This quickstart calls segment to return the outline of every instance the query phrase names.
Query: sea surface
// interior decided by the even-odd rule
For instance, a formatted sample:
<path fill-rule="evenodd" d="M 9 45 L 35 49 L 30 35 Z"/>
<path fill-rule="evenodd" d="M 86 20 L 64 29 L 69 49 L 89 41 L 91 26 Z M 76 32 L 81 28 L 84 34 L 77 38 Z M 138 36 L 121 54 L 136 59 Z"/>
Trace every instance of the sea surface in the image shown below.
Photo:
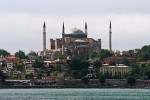
<path fill-rule="evenodd" d="M 50 89 L 0 89 L 0 100 L 150 100 L 150 89 L 54 89 L 48 88 Z"/>

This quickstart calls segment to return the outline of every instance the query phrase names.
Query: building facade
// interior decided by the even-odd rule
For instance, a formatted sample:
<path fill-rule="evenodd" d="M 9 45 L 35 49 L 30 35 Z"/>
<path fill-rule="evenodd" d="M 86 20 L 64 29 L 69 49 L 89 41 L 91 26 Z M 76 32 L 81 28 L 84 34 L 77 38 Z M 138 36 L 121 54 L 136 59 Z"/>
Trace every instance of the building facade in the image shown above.
<path fill-rule="evenodd" d="M 92 38 L 88 38 L 87 27 L 87 23 L 85 23 L 85 32 L 82 31 L 82 30 L 75 28 L 72 29 L 66 32 L 65 31 L 64 23 L 63 22 L 62 34 L 62 38 L 58 38 L 54 40 L 55 39 L 50 39 L 50 50 L 54 50 L 61 49 L 62 55 L 73 55 L 81 53 L 84 53 L 92 49 L 92 50 L 99 51 L 101 50 L 101 39 L 96 40 Z"/>
<path fill-rule="evenodd" d="M 104 74 L 108 73 L 112 76 L 119 75 L 122 77 L 124 77 L 124 74 L 129 72 L 130 71 L 130 67 L 128 66 L 122 65 L 124 64 L 119 64 L 115 66 L 109 66 L 108 64 L 104 64 L 101 68 L 100 66 L 100 73 L 104 75 Z"/>

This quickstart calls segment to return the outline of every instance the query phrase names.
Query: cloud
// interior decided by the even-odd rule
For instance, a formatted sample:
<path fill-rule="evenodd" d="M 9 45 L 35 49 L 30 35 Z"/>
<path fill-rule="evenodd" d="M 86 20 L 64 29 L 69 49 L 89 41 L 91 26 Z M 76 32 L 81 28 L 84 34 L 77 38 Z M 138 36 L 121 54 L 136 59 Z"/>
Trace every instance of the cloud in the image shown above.
<path fill-rule="evenodd" d="M 0 23 L 0 40 L 1 48 L 7 49 L 9 51 L 13 53 L 20 49 L 26 51 L 33 50 L 37 51 L 42 49 L 42 29 L 44 20 L 46 21 L 47 35 L 47 48 L 49 48 L 49 38 L 56 38 L 61 37 L 62 26 L 62 22 L 65 21 L 65 27 L 66 31 L 70 29 L 75 27 L 80 29 L 84 31 L 84 26 L 85 20 L 88 24 L 88 31 L 89 35 L 88 36 L 96 39 L 101 38 L 102 40 L 102 48 L 108 48 L 108 41 L 109 21 L 112 20 L 112 25 L 113 49 L 125 50 L 137 48 L 150 43 L 149 37 L 150 37 L 149 31 L 150 21 L 150 16 L 149 7 L 150 1 L 146 0 L 145 1 L 137 0 L 130 1 L 126 0 L 122 1 L 122 0 L 68 0 L 57 0 L 53 1 L 47 0 L 14 0 L 8 2 L 4 1 L 0 1 L 1 4 L 0 9 L 1 13 L 0 14 L 1 18 Z"/>

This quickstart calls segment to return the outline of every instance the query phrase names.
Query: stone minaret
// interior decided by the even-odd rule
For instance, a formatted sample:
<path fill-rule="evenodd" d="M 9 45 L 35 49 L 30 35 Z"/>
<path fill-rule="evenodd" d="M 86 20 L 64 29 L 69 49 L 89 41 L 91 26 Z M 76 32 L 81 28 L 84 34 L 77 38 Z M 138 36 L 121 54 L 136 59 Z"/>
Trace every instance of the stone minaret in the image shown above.
<path fill-rule="evenodd" d="M 65 30 L 64 23 L 63 21 L 62 33 L 62 55 L 65 55 Z"/>
<path fill-rule="evenodd" d="M 87 23 L 85 21 L 85 34 L 88 35 L 87 30 Z"/>
<path fill-rule="evenodd" d="M 112 42 L 111 33 L 112 35 L 111 26 L 111 22 L 110 20 L 109 32 L 109 50 L 112 51 Z"/>
<path fill-rule="evenodd" d="M 44 20 L 43 31 L 43 56 L 45 56 L 46 52 L 46 27 L 45 22 Z"/>

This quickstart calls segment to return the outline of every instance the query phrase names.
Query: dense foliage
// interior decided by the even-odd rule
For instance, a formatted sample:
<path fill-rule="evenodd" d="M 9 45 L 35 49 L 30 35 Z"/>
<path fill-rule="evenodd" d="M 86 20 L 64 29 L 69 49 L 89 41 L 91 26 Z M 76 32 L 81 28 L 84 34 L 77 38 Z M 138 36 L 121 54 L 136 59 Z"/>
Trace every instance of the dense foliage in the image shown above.
<path fill-rule="evenodd" d="M 106 81 L 104 74 L 103 76 L 102 74 L 99 78 L 99 81 L 103 86 Z"/>
<path fill-rule="evenodd" d="M 121 56 L 128 57 L 132 57 L 136 59 L 138 61 L 146 61 L 150 60 L 150 45 L 147 45 L 143 46 L 140 50 L 139 48 L 138 52 L 136 52 L 133 50 L 129 50 L 129 53 L 128 54 L 124 54 Z"/>
<path fill-rule="evenodd" d="M 89 66 L 89 62 L 86 60 L 84 60 L 76 56 L 75 55 L 69 63 L 68 61 L 68 66 L 70 70 L 78 70 L 79 71 L 83 69 L 87 69 Z"/>
<path fill-rule="evenodd" d="M 89 83 L 89 79 L 86 77 L 82 77 L 81 79 L 84 84 L 87 85 Z"/>
<path fill-rule="evenodd" d="M 146 79 L 144 80 L 150 79 L 150 63 L 148 64 L 136 64 L 131 66 L 131 68 L 130 75 L 131 75 L 138 79 Z"/>
<path fill-rule="evenodd" d="M 44 62 L 42 60 L 36 59 L 32 64 L 33 67 L 36 68 L 40 68 L 44 66 Z"/>
<path fill-rule="evenodd" d="M 0 56 L 6 57 L 5 56 L 9 55 L 11 54 L 7 51 L 3 49 L 0 49 Z"/>
<path fill-rule="evenodd" d="M 27 58 L 25 54 L 22 50 L 19 50 L 19 51 L 15 53 L 15 56 L 21 59 L 23 59 Z"/>
<path fill-rule="evenodd" d="M 127 78 L 127 83 L 132 86 L 133 85 L 136 83 L 136 79 L 133 77 L 131 76 Z"/>

